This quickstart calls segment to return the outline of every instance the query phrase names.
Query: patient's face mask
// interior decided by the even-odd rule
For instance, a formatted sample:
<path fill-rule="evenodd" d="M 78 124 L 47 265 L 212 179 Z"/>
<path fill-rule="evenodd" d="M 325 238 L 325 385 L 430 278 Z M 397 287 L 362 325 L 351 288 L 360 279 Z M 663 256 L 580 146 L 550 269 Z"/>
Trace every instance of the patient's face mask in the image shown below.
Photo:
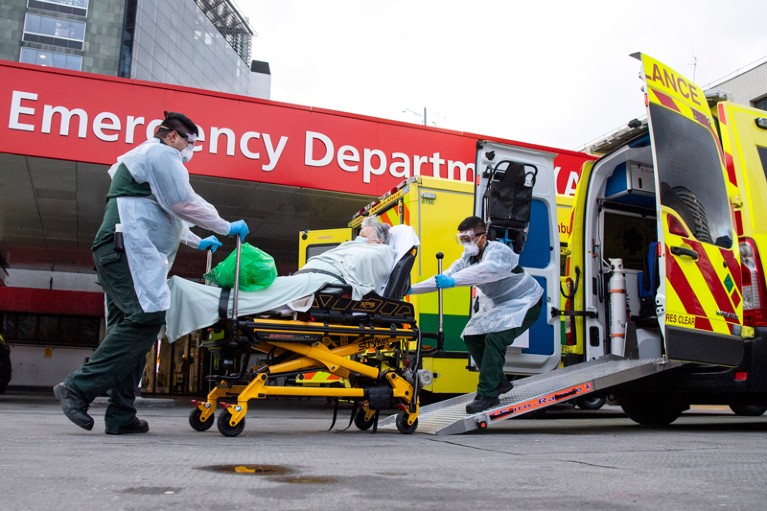
<path fill-rule="evenodd" d="M 354 241 L 358 243 L 362 243 L 365 244 L 368 242 L 367 238 L 361 236 L 357 236 Z"/>

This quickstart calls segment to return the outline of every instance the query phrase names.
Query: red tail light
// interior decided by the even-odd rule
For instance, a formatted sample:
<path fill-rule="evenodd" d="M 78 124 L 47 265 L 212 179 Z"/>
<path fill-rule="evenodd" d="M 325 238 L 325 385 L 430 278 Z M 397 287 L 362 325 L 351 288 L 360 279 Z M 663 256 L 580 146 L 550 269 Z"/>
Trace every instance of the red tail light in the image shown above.
<path fill-rule="evenodd" d="M 673 234 L 689 238 L 690 234 L 684 226 L 681 221 L 671 214 L 667 215 L 668 228 L 670 233 Z"/>
<path fill-rule="evenodd" d="M 765 277 L 754 239 L 746 238 L 741 238 L 740 248 L 742 279 L 744 324 L 748 326 L 767 326 L 767 290 L 765 284 Z"/>

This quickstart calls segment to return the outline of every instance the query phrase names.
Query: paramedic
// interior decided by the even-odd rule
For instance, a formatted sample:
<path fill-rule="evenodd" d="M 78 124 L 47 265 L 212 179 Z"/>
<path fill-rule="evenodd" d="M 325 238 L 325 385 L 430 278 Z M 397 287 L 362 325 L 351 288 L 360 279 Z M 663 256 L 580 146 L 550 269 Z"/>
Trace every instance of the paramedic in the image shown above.
<path fill-rule="evenodd" d="M 180 242 L 199 250 L 215 249 L 222 244 L 214 235 L 201 240 L 188 226 L 197 225 L 223 235 L 238 235 L 242 240 L 249 234 L 247 225 L 242 219 L 231 223 L 221 218 L 215 208 L 193 191 L 185 164 L 189 160 L 199 131 L 195 123 L 182 113 L 165 112 L 165 116 L 154 137 L 122 155 L 109 170 L 111 183 L 107 197 L 104 217 L 92 246 L 98 281 L 104 289 L 107 326 L 106 337 L 83 366 L 53 388 L 66 416 L 77 425 L 90 431 L 95 423 L 86 410 L 96 397 L 106 392 L 109 396 L 104 418 L 107 434 L 143 433 L 149 431 L 147 422 L 136 418 L 135 395 L 145 364 L 146 354 L 156 341 L 170 303 L 170 293 L 166 281 Z"/>
<path fill-rule="evenodd" d="M 462 333 L 469 352 L 480 371 L 476 398 L 466 406 L 466 413 L 476 413 L 500 404 L 499 395 L 509 392 L 513 386 L 506 378 L 503 371 L 506 349 L 535 322 L 540 313 L 543 290 L 533 277 L 526 273 L 519 265 L 520 256 L 503 243 L 487 240 L 485 221 L 472 215 L 459 224 L 456 239 L 464 248 L 464 254 L 442 273 L 414 285 L 411 292 L 415 294 L 458 286 L 474 286 L 478 289 L 477 307 Z"/>

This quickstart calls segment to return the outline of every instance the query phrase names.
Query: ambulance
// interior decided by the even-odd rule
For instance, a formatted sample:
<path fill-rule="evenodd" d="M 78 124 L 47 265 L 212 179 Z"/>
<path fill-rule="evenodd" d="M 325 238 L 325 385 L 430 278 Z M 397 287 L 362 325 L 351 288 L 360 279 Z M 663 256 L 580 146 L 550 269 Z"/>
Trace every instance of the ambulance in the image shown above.
<path fill-rule="evenodd" d="M 728 405 L 737 415 L 760 415 L 767 410 L 767 295 L 764 272 L 767 230 L 764 214 L 767 197 L 767 113 L 706 96 L 702 89 L 658 60 L 644 54 L 634 54 L 640 63 L 647 119 L 631 121 L 628 129 L 602 144 L 602 157 L 584 164 L 573 202 L 573 214 L 561 294 L 547 292 L 545 313 L 564 320 L 562 367 L 516 380 L 512 391 L 500 397 L 500 405 L 470 416 L 463 407 L 475 397 L 471 393 L 421 408 L 418 432 L 450 435 L 489 428 L 503 421 L 571 400 L 599 396 L 612 398 L 634 422 L 647 426 L 667 426 L 693 404 Z M 474 212 L 497 224 L 485 202 L 477 200 Z M 479 173 L 477 197 L 484 197 L 483 187 L 493 187 L 493 178 Z M 547 163 L 526 156 L 516 160 L 546 170 Z M 477 169 L 487 152 L 479 149 Z M 391 418 L 385 418 L 380 427 L 390 427 Z M 531 233 L 524 250 L 530 250 Z"/>
<path fill-rule="evenodd" d="M 309 230 L 299 233 L 299 268 L 310 257 L 355 237 L 364 219 L 374 215 L 389 225 L 407 224 L 415 229 L 421 243 L 410 279 L 415 283 L 438 273 L 438 253 L 445 268 L 461 255 L 463 249 L 454 240 L 457 224 L 474 213 L 478 187 L 476 183 L 422 176 L 415 176 L 402 181 L 399 185 L 353 214 L 347 227 L 338 229 Z M 481 148 L 483 173 L 488 175 L 500 164 L 501 174 L 510 161 L 530 161 L 528 154 L 539 160 L 546 153 L 545 164 L 528 164 L 535 172 L 545 167 L 536 178 L 536 192 L 531 205 L 531 226 L 527 226 L 527 241 L 515 248 L 521 251 L 521 265 L 536 275 L 548 294 L 559 295 L 560 247 L 567 246 L 572 198 L 556 192 L 554 154 L 485 140 L 477 142 Z M 446 395 L 467 393 L 476 389 L 478 376 L 460 335 L 469 317 L 472 301 L 472 290 L 464 286 L 443 291 L 441 323 L 439 313 L 439 297 L 437 293 L 410 296 L 406 299 L 414 304 L 419 327 L 425 337 L 422 367 L 431 377 L 424 389 L 433 400 Z M 536 374 L 558 367 L 561 355 L 561 327 L 558 319 L 549 314 L 541 316 L 535 326 L 508 350 L 506 372 L 513 376 Z M 339 379 L 324 371 L 300 376 L 297 383 L 317 385 L 341 384 Z M 583 407 L 594 406 L 591 402 L 583 401 Z"/>
<path fill-rule="evenodd" d="M 636 54 L 641 61 L 648 120 L 635 125 L 596 162 L 585 164 L 575 199 L 566 282 L 572 296 L 562 312 L 568 324 L 565 343 L 575 362 L 587 363 L 607 356 L 658 361 L 668 369 L 610 387 L 609 392 L 633 421 L 646 425 L 667 425 L 693 404 L 726 404 L 738 415 L 761 415 L 767 408 L 767 296 L 763 269 L 767 240 L 767 226 L 763 214 L 767 197 L 767 113 L 712 97 L 681 75 L 648 55 Z"/>

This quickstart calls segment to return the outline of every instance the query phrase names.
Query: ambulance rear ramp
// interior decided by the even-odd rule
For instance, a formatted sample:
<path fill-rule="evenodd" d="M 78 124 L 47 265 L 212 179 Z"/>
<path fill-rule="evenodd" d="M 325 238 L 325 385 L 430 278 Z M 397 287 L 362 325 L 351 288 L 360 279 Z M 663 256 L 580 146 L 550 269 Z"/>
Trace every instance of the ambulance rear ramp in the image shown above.
<path fill-rule="evenodd" d="M 515 381 L 513 390 L 501 396 L 499 406 L 474 414 L 467 414 L 464 407 L 475 398 L 475 393 L 466 394 L 421 408 L 419 415 L 417 432 L 440 435 L 462 434 L 473 430 L 487 428 L 505 420 L 538 410 L 578 397 L 681 366 L 682 362 L 670 361 L 664 358 L 630 359 L 610 355 L 601 358 Z M 396 416 L 389 416 L 379 423 L 380 430 L 394 428 Z"/>

